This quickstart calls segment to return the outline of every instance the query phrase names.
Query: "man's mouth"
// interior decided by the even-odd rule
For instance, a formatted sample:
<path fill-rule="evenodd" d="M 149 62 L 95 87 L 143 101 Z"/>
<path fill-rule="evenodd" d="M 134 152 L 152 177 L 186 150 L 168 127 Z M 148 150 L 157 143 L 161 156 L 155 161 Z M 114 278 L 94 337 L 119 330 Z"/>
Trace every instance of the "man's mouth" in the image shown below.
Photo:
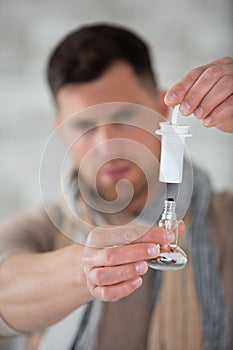
<path fill-rule="evenodd" d="M 112 179 L 113 180 L 119 180 L 125 178 L 129 175 L 130 171 L 130 166 L 128 165 L 121 166 L 119 165 L 107 165 L 105 169 L 104 167 L 102 170 L 102 174 L 107 177 Z"/>

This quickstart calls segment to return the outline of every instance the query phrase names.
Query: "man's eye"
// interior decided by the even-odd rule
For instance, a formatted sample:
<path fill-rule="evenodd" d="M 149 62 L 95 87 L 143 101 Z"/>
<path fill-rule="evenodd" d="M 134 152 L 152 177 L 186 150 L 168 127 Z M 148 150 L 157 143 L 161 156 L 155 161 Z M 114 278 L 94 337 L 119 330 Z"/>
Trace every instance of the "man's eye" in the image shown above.
<path fill-rule="evenodd" d="M 128 121 L 133 118 L 134 114 L 133 110 L 129 110 L 131 109 L 127 110 L 123 110 L 116 115 L 114 116 L 113 121 L 115 123 L 123 123 Z"/>
<path fill-rule="evenodd" d="M 77 122 L 76 121 L 75 126 L 76 128 L 81 131 L 87 131 L 92 129 L 96 127 L 96 124 L 92 121 L 85 120 L 81 120 Z"/>

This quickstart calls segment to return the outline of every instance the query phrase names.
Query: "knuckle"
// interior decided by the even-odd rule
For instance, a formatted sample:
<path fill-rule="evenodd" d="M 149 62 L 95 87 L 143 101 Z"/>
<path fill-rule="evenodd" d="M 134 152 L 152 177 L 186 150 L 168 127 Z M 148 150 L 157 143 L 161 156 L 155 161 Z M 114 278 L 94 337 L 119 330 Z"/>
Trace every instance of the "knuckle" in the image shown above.
<path fill-rule="evenodd" d="M 191 106 L 196 104 L 196 102 L 200 100 L 201 96 L 199 92 L 195 90 L 193 91 L 191 90 L 188 94 L 188 95 L 186 99 Z"/>
<path fill-rule="evenodd" d="M 93 243 L 94 241 L 95 243 L 96 237 L 96 233 L 95 229 L 93 230 L 89 233 L 87 238 L 86 245 L 92 245 Z"/>
<path fill-rule="evenodd" d="M 142 259 L 147 258 L 148 254 L 148 249 L 147 245 L 143 244 L 139 244 L 141 245 L 138 245 L 138 251 L 137 253 L 138 259 Z"/>
<path fill-rule="evenodd" d="M 122 234 L 124 242 L 128 243 L 129 242 L 133 241 L 134 239 L 134 231 L 132 227 L 131 228 L 125 227 L 122 230 Z"/>
<path fill-rule="evenodd" d="M 86 273 L 89 269 L 91 265 L 91 260 L 89 256 L 85 255 L 81 257 L 81 263 L 83 267 L 83 271 Z"/>
<path fill-rule="evenodd" d="M 98 248 L 102 247 L 103 243 L 103 239 L 102 228 L 100 227 L 96 227 L 96 228 L 92 230 L 89 234 L 86 242 L 86 246 Z"/>
<path fill-rule="evenodd" d="M 224 67 L 221 65 L 214 65 L 212 66 L 207 68 L 204 73 L 206 79 L 208 80 L 212 80 L 213 78 L 216 79 L 220 78 L 224 73 Z"/>
<path fill-rule="evenodd" d="M 113 302 L 117 300 L 118 299 L 112 289 L 108 287 L 101 287 L 100 290 L 100 299 L 106 302 Z"/>
<path fill-rule="evenodd" d="M 124 239 L 126 243 L 130 243 L 135 241 L 140 238 L 145 234 L 146 230 L 141 227 L 131 226 L 130 228 L 126 228 L 124 232 Z"/>
<path fill-rule="evenodd" d="M 124 267 L 119 268 L 117 272 L 117 276 L 118 280 L 123 281 L 131 278 L 132 277 L 136 275 L 136 271 L 135 264 L 126 264 L 128 265 L 124 265 Z"/>
<path fill-rule="evenodd" d="M 224 64 L 226 64 L 233 63 L 233 58 L 230 56 L 224 56 L 221 60 L 220 58 L 220 62 Z"/>
<path fill-rule="evenodd" d="M 222 83 L 223 88 L 232 93 L 233 91 L 233 76 L 229 75 L 224 75 L 220 80 L 221 85 Z"/>
<path fill-rule="evenodd" d="M 101 285 L 103 283 L 104 275 L 103 269 L 99 268 L 95 269 L 94 269 L 90 272 L 90 276 L 89 277 L 93 283 L 97 285 Z"/>
<path fill-rule="evenodd" d="M 232 118 L 233 116 L 233 96 L 230 98 L 228 98 L 228 105 L 224 104 L 215 109 L 211 114 L 212 119 L 215 121 L 219 121 L 219 122 L 227 118 Z"/>
<path fill-rule="evenodd" d="M 114 249 L 112 247 L 108 247 L 104 249 L 104 260 L 106 265 L 108 266 L 112 264 L 113 262 L 114 253 Z"/>
<path fill-rule="evenodd" d="M 197 80 L 202 73 L 203 72 L 203 68 L 201 67 L 197 67 L 193 69 L 192 69 L 189 74 L 189 78 L 192 82 L 193 81 Z"/>
<path fill-rule="evenodd" d="M 96 296 L 95 289 L 92 283 L 89 283 L 91 282 L 87 280 L 87 287 L 91 295 L 94 297 Z"/>

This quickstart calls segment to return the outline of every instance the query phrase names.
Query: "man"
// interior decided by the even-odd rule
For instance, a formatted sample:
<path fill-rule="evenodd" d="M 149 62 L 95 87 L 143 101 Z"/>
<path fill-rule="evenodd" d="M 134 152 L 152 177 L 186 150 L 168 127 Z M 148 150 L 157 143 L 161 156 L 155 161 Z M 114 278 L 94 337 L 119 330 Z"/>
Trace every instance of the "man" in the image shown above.
<path fill-rule="evenodd" d="M 160 143 L 147 129 L 124 120 L 115 121 L 115 109 L 109 122 L 101 113 L 77 119 L 76 130 L 78 138 L 71 148 L 76 169 L 72 179 L 71 189 L 74 193 L 74 206 L 81 220 L 96 228 L 86 234 L 86 245 L 72 242 L 62 234 L 69 235 L 71 219 L 62 205 L 54 206 L 46 213 L 45 209 L 18 217 L 0 230 L 1 258 L 0 278 L 1 332 L 3 336 L 12 336 L 22 333 L 31 334 L 29 348 L 45 349 L 228 349 L 233 320 L 232 309 L 232 238 L 229 232 L 232 222 L 230 211 L 232 207 L 232 196 L 228 194 L 213 195 L 207 177 L 198 169 L 194 169 L 194 186 L 190 207 L 185 217 L 186 231 L 184 238 L 190 262 L 183 271 L 161 273 L 148 268 L 146 261 L 159 255 L 159 247 L 174 241 L 174 233 L 168 233 L 154 225 L 152 214 L 159 200 L 158 181 L 154 179 L 151 194 L 148 189 L 147 179 L 139 164 L 124 156 L 123 150 L 113 153 L 122 143 L 114 141 L 121 139 L 127 140 L 126 149 L 132 141 L 159 160 Z M 81 111 L 88 111 L 95 105 L 107 106 L 110 101 L 114 107 L 120 102 L 125 106 L 134 104 L 168 117 L 168 108 L 164 103 L 164 94 L 159 88 L 152 70 L 147 47 L 141 39 L 125 29 L 106 25 L 96 25 L 82 28 L 66 37 L 52 53 L 48 66 L 48 80 L 56 102 L 58 114 L 56 123 L 59 128 L 70 123 L 71 117 Z M 202 120 L 205 126 L 215 126 L 225 131 L 233 131 L 232 105 L 233 59 L 226 57 L 193 70 L 165 94 L 165 103 L 173 107 L 179 103 L 181 112 L 185 115 L 193 113 Z M 99 210 L 102 200 L 113 202 L 117 199 L 117 182 L 124 179 L 131 183 L 134 191 L 130 202 L 122 209 L 113 211 Z M 149 220 L 148 230 L 143 226 L 128 225 L 143 211 L 146 203 Z M 97 206 L 93 209 L 77 186 L 77 176 Z M 80 222 L 71 223 L 75 225 L 75 231 L 81 231 Z M 143 159 L 143 167 L 149 171 L 149 163 Z M 184 223 L 179 224 L 180 233 L 184 232 Z M 93 171 L 96 177 L 96 190 L 93 184 Z M 128 199 L 124 189 L 122 200 Z M 67 143 L 66 128 L 63 137 Z"/>

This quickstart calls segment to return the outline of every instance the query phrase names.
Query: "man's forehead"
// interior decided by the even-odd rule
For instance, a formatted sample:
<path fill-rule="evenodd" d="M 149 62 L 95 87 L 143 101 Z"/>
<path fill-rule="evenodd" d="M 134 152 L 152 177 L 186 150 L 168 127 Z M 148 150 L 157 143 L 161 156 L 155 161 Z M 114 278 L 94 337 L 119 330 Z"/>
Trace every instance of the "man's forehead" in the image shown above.
<path fill-rule="evenodd" d="M 137 105 L 135 104 L 124 103 L 118 102 L 120 103 L 106 103 L 95 105 L 79 112 L 75 115 L 72 116 L 73 120 L 96 120 L 109 122 L 107 121 L 111 120 L 116 120 L 116 122 L 118 118 L 136 115 L 139 114 L 139 109 Z"/>
<path fill-rule="evenodd" d="M 59 108 L 68 108 L 68 105 L 74 104 L 79 105 L 80 109 L 101 103 L 118 102 L 125 102 L 134 103 L 137 98 L 137 92 L 143 90 L 144 88 L 141 84 L 138 77 L 131 66 L 127 63 L 120 61 L 111 66 L 97 79 L 85 82 L 77 83 L 70 83 L 63 86 L 58 92 L 56 97 Z"/>

